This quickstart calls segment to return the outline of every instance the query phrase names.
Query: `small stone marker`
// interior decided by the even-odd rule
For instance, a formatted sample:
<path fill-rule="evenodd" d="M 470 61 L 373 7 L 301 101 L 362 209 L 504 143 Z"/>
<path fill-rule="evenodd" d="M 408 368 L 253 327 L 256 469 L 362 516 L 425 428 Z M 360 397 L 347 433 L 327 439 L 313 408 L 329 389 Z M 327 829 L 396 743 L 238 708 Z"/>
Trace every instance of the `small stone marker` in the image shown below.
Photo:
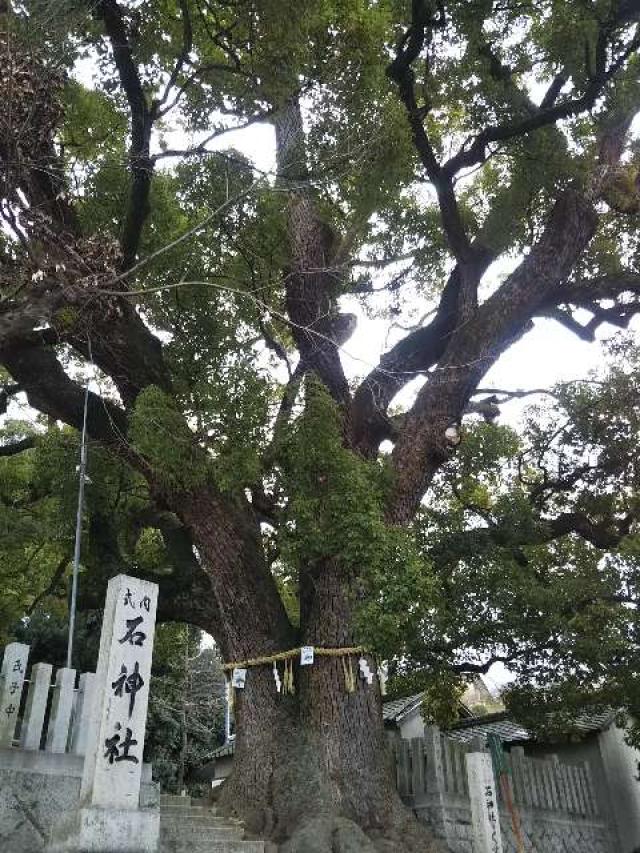
<path fill-rule="evenodd" d="M 76 669 L 62 667 L 57 671 L 45 748 L 47 752 L 62 753 L 66 752 L 69 734 L 74 698 L 74 693 L 76 674 Z"/>
<path fill-rule="evenodd" d="M 80 676 L 72 727 L 71 745 L 70 750 L 74 755 L 85 756 L 95 687 L 95 673 L 84 673 Z"/>
<path fill-rule="evenodd" d="M 40 746 L 53 666 L 46 663 L 39 663 L 32 666 L 26 706 L 21 731 L 21 748 L 27 750 L 39 750 Z"/>
<path fill-rule="evenodd" d="M 112 579 L 108 584 L 88 741 L 81 790 L 82 805 L 111 809 L 138 809 L 144 740 L 145 735 L 158 589 L 158 585 L 120 574 Z"/>
<path fill-rule="evenodd" d="M 21 699 L 24 680 L 26 672 L 29 653 L 29 645 L 14 642 L 7 645 L 5 649 L 2 667 L 0 674 L 0 748 L 10 748 L 13 744 Z"/>
<path fill-rule="evenodd" d="M 498 805 L 492 764 L 490 755 L 486 753 L 467 753 L 466 760 L 472 816 L 473 842 L 474 853 L 503 853 Z"/>

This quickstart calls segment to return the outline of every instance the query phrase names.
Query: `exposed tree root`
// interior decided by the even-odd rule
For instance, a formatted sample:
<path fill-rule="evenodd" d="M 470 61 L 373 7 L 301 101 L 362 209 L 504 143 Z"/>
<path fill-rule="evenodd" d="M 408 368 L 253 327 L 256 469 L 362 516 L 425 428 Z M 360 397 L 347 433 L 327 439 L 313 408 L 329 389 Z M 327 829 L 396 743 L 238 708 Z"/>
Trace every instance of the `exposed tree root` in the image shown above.
<path fill-rule="evenodd" d="M 311 817 L 298 828 L 288 840 L 278 846 L 273 844 L 271 849 L 280 853 L 445 853 L 446 847 L 434 839 L 428 829 L 418 823 L 407 809 L 401 826 L 391 827 L 387 830 L 380 830 L 367 834 L 357 823 L 344 817 L 325 815 Z"/>

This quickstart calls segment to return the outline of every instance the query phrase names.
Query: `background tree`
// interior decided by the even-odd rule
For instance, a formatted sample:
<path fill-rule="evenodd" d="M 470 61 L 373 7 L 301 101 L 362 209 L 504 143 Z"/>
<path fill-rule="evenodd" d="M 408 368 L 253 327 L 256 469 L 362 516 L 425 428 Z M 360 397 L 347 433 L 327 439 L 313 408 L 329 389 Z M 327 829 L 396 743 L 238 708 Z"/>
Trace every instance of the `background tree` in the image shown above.
<path fill-rule="evenodd" d="M 540 316 L 550 316 L 587 339 L 605 322 L 625 326 L 639 307 L 636 250 L 637 170 L 629 132 L 638 104 L 637 62 L 639 5 L 633 0 L 542 3 L 348 2 L 305 3 L 178 0 L 139 6 L 115 0 L 73 1 L 53 19 L 48 3 L 28 2 L 3 14 L 0 145 L 3 242 L 0 263 L 0 361 L 9 375 L 4 397 L 21 394 L 47 418 L 78 428 L 82 414 L 82 377 L 90 361 L 98 379 L 89 399 L 89 433 L 126 467 L 190 558 L 184 619 L 213 633 L 227 661 L 307 644 L 341 647 L 367 638 L 362 611 L 376 612 L 376 596 L 412 601 L 410 618 L 447 577 L 433 570 L 431 531 L 421 503 L 455 453 L 462 421 L 486 372 Z M 295 698 L 277 697 L 269 669 L 254 669 L 238 703 L 236 773 L 225 789 L 224 804 L 291 850 L 323 849 L 425 849 L 424 834 L 403 811 L 387 773 L 378 687 L 345 693 L 340 659 L 325 659 L 297 674 Z M 367 375 L 349 383 L 339 354 L 356 320 L 342 309 L 355 297 L 404 326 L 413 311 L 426 318 L 391 347 Z M 234 150 L 211 151 L 230 125 L 274 124 L 277 174 L 264 176 Z M 391 402 L 417 376 L 424 381 L 394 415 Z M 519 594 L 519 582 L 494 577 L 494 594 Z M 454 588 L 468 621 L 478 602 Z M 428 608 L 418 628 L 434 633 Z M 180 125 L 193 140 L 185 145 L 173 132 Z M 497 260 L 513 270 L 498 276 Z"/>
<path fill-rule="evenodd" d="M 157 639 L 160 646 L 154 646 L 154 674 L 151 685 L 148 730 L 145 740 L 145 753 L 154 766 L 154 774 L 159 780 L 164 790 L 179 794 L 187 786 L 192 789 L 191 772 L 206 763 L 212 750 L 224 741 L 224 707 L 225 685 L 219 659 L 214 649 L 201 647 L 201 632 L 182 625 L 161 625 L 158 630 Z"/>

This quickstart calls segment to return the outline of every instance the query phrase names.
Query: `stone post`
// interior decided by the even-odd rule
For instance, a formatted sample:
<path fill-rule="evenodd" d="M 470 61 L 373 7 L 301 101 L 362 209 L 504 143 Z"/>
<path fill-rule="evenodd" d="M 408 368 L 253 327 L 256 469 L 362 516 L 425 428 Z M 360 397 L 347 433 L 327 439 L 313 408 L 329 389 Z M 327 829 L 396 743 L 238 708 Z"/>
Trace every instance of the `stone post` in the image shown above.
<path fill-rule="evenodd" d="M 466 760 L 472 818 L 473 844 L 474 853 L 502 853 L 503 849 L 498 804 L 491 758 L 487 753 L 467 753 Z"/>
<path fill-rule="evenodd" d="M 29 645 L 14 642 L 9 644 L 5 648 L 2 667 L 0 674 L 0 748 L 10 748 L 13 744 L 20 705 L 29 652 Z"/>
<path fill-rule="evenodd" d="M 436 794 L 442 793 L 444 789 L 444 783 L 442 761 L 441 736 L 439 727 L 435 726 L 426 726 L 424 736 L 425 750 L 427 757 L 426 772 L 425 777 L 426 789 L 429 793 Z"/>
<path fill-rule="evenodd" d="M 39 663 L 32 666 L 26 706 L 21 729 L 21 748 L 27 750 L 39 750 L 40 746 L 52 672 L 52 664 Z"/>
<path fill-rule="evenodd" d="M 45 747 L 46 751 L 54 753 L 65 753 L 67 748 L 74 697 L 76 670 L 71 668 L 61 667 L 57 671 Z"/>
<path fill-rule="evenodd" d="M 81 756 L 85 755 L 95 688 L 95 673 L 83 673 L 80 677 L 73 718 L 70 750 L 73 754 Z"/>
<path fill-rule="evenodd" d="M 425 799 L 429 806 L 429 822 L 437 837 L 445 840 L 450 847 L 455 843 L 455 823 L 451 820 L 447 805 L 443 761 L 443 747 L 441 730 L 436 726 L 426 726 L 424 736 L 424 752 L 426 760 L 424 783 L 426 795 Z"/>
<path fill-rule="evenodd" d="M 120 574 L 111 579 L 108 586 L 96 678 L 96 686 L 81 791 L 81 800 L 88 805 L 110 808 L 138 809 L 138 805 L 155 625 L 158 585 Z"/>
<path fill-rule="evenodd" d="M 159 831 L 159 809 L 139 809 L 142 762 L 146 723 L 158 589 L 158 585 L 120 574 L 111 579 L 108 585 L 93 698 L 80 796 L 80 810 L 71 823 L 64 822 L 55 830 L 48 851 L 86 850 L 131 853 L 151 853 L 157 850 Z"/>

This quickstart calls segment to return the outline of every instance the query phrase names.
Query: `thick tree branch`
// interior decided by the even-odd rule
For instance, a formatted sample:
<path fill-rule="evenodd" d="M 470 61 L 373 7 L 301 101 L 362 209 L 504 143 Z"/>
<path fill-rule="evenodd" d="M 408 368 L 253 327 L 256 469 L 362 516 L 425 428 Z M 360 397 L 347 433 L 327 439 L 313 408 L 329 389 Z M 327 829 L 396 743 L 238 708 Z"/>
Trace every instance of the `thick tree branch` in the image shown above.
<path fill-rule="evenodd" d="M 433 474 L 448 457 L 452 449 L 447 440 L 448 427 L 459 422 L 463 412 L 480 379 L 506 348 L 527 329 L 533 315 L 558 290 L 593 235 L 598 219 L 592 204 L 575 192 L 566 192 L 558 201 L 539 242 L 499 289 L 479 308 L 471 320 L 454 330 L 438 367 L 420 391 L 393 452 L 392 459 L 396 475 L 394 492 L 389 507 L 389 515 L 392 520 L 406 522 L 411 518 Z"/>
<path fill-rule="evenodd" d="M 0 457 L 7 457 L 16 455 L 36 446 L 36 436 L 31 435 L 19 440 L 5 444 L 0 444 Z"/>
<path fill-rule="evenodd" d="M 100 0 L 94 7 L 94 13 L 103 23 L 112 48 L 115 65 L 130 108 L 131 120 L 131 136 L 130 163 L 132 178 L 127 210 L 124 221 L 121 242 L 124 270 L 135 263 L 143 228 L 149 213 L 149 196 L 154 162 L 150 158 L 150 140 L 154 116 L 145 95 L 137 66 L 134 59 L 125 24 L 123 11 L 117 0 Z"/>
<path fill-rule="evenodd" d="M 395 395 L 407 384 L 422 373 L 426 373 L 441 357 L 446 349 L 457 321 L 461 278 L 460 267 L 456 266 L 443 290 L 435 316 L 428 325 L 418 329 L 401 340 L 388 352 L 383 355 L 378 366 L 364 379 L 354 395 L 352 411 L 352 440 L 355 447 L 368 456 L 376 452 L 381 441 L 390 437 L 392 432 L 387 415 L 388 406 Z M 474 276 L 479 280 L 493 258 L 493 254 L 488 250 L 481 250 L 479 246 L 475 249 L 476 261 Z"/>
<path fill-rule="evenodd" d="M 38 410 L 79 430 L 83 427 L 84 389 L 68 376 L 51 348 L 34 346 L 21 348 L 0 349 L 0 361 L 26 394 L 29 404 Z M 89 434 L 128 457 L 132 454 L 126 444 L 127 420 L 124 411 L 117 406 L 91 392 L 89 398 L 87 419 Z"/>
<path fill-rule="evenodd" d="M 337 236 L 329 225 L 322 220 L 317 203 L 307 185 L 306 144 L 298 97 L 291 97 L 275 116 L 277 160 L 281 186 L 289 191 L 288 222 L 290 260 L 284 276 L 286 305 L 292 333 L 301 358 L 308 370 L 315 371 L 337 403 L 347 405 L 350 397 L 348 385 L 340 359 L 338 345 L 344 341 L 337 339 L 336 332 L 340 317 L 337 308 L 337 295 L 339 291 L 339 278 L 332 266 L 337 248 Z"/>
<path fill-rule="evenodd" d="M 591 342 L 595 340 L 596 334 L 600 326 L 606 323 L 622 328 L 626 328 L 634 316 L 640 312 L 640 301 L 630 304 L 618 305 L 604 309 L 596 304 L 585 305 L 594 315 L 586 324 L 582 324 L 573 317 L 571 313 L 560 308 L 553 308 L 546 312 L 546 316 L 557 321 L 584 341 Z"/>
<path fill-rule="evenodd" d="M 609 82 L 613 79 L 625 62 L 640 47 L 640 38 L 637 34 L 615 59 L 607 65 L 608 52 L 611 37 L 620 23 L 618 17 L 602 25 L 596 47 L 595 67 L 582 94 L 576 97 L 553 103 L 545 97 L 538 110 L 520 119 L 485 128 L 470 143 L 462 148 L 442 166 L 442 170 L 445 176 L 452 178 L 463 169 L 477 165 L 485 160 L 487 147 L 493 143 L 505 142 L 558 122 L 591 109 Z"/>
<path fill-rule="evenodd" d="M 180 75 L 189 58 L 193 45 L 193 32 L 191 18 L 187 0 L 178 0 L 183 28 L 182 47 L 161 98 L 153 104 L 153 113 L 160 119 L 165 113 L 163 109 L 173 88 L 177 82 Z"/>
<path fill-rule="evenodd" d="M 10 384 L 0 389 L 0 415 L 6 414 L 9 399 L 21 391 L 20 385 L 16 384 Z"/>
<path fill-rule="evenodd" d="M 405 107 L 415 146 L 423 166 L 437 193 L 444 230 L 452 252 L 457 261 L 462 264 L 472 259 L 472 249 L 458 207 L 451 177 L 444 172 L 438 162 L 424 124 L 424 119 L 429 111 L 429 104 L 419 107 L 415 90 L 415 77 L 412 66 L 430 40 L 432 28 L 441 22 L 434 15 L 433 4 L 424 0 L 412 0 L 412 22 L 397 48 L 395 57 L 387 69 L 387 74 L 398 86 L 400 97 Z"/>

